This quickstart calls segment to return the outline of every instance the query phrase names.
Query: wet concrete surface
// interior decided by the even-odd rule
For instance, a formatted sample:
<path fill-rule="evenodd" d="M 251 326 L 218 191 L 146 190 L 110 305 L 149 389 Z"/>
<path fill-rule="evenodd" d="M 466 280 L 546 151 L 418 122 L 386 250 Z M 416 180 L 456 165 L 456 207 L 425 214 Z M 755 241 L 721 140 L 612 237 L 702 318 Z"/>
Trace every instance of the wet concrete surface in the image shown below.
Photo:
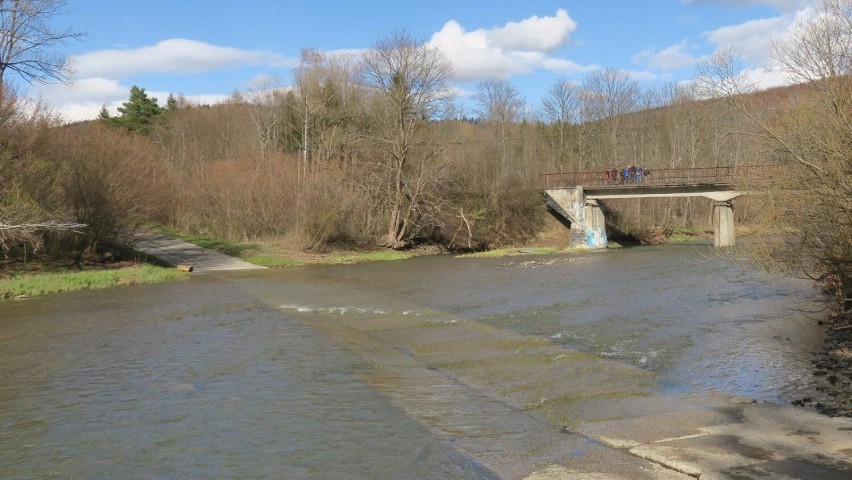
<path fill-rule="evenodd" d="M 137 250 L 172 266 L 185 265 L 193 267 L 193 273 L 207 273 L 217 271 L 248 270 L 263 270 L 267 267 L 255 265 L 210 249 L 204 248 L 181 240 L 158 234 L 136 234 L 133 239 L 133 247 Z"/>

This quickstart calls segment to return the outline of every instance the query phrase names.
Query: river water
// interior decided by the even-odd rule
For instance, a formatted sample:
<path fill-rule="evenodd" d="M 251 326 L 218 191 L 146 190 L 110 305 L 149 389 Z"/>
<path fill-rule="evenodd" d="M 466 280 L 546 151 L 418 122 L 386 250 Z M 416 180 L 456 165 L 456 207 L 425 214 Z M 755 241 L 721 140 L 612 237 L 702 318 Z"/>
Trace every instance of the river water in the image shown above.
<path fill-rule="evenodd" d="M 802 311 L 813 308 L 813 290 L 803 282 L 775 278 L 715 256 L 710 248 L 667 246 L 567 255 L 474 259 L 434 256 L 394 262 L 201 276 L 165 284 L 56 295 L 0 304 L 0 478 L 518 478 L 561 455 L 592 458 L 599 447 L 580 438 L 564 439 L 552 425 L 592 422 L 616 409 L 582 407 L 616 398 L 697 398 L 719 392 L 785 404 L 813 385 L 809 353 L 820 347 L 821 331 Z"/>

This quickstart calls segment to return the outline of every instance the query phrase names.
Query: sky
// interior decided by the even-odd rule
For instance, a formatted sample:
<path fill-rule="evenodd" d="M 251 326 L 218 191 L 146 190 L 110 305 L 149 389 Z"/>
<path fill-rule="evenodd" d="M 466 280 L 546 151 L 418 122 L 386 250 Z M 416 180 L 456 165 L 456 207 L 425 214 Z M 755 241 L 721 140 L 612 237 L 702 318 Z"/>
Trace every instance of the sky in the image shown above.
<path fill-rule="evenodd" d="M 451 83 L 463 105 L 475 90 L 477 82 L 493 78 L 509 80 L 533 107 L 539 104 L 549 87 L 560 78 L 581 82 L 589 73 L 602 68 L 623 69 L 643 86 L 661 82 L 687 82 L 694 76 L 695 65 L 729 44 L 742 57 L 743 74 L 767 88 L 787 82 L 772 66 L 770 51 L 771 39 L 783 39 L 800 22 L 814 14 L 814 0 L 424 0 L 297 1 L 283 0 L 149 0 L 141 3 L 124 0 L 67 0 L 66 14 L 51 20 L 58 27 L 71 26 L 86 33 L 85 38 L 59 46 L 56 51 L 67 56 L 74 72 L 72 84 L 28 87 L 67 121 L 95 118 L 103 104 L 114 114 L 135 84 L 163 103 L 171 92 L 199 103 L 215 103 L 227 99 L 233 92 L 289 85 L 302 49 L 310 47 L 333 54 L 356 54 L 390 33 L 401 29 L 445 53 L 456 71 Z"/>

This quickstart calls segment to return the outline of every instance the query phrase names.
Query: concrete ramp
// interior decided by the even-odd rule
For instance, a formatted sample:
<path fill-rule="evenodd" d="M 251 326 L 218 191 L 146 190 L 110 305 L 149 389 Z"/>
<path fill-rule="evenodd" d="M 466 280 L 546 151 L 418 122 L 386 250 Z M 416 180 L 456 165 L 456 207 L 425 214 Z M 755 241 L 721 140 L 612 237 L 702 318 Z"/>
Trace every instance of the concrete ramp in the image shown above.
<path fill-rule="evenodd" d="M 191 265 L 194 272 L 201 273 L 217 271 L 266 269 L 267 267 L 255 265 L 210 249 L 205 248 L 177 239 L 163 235 L 151 234 L 135 234 L 133 241 L 133 247 L 137 250 L 172 266 L 183 265 Z"/>

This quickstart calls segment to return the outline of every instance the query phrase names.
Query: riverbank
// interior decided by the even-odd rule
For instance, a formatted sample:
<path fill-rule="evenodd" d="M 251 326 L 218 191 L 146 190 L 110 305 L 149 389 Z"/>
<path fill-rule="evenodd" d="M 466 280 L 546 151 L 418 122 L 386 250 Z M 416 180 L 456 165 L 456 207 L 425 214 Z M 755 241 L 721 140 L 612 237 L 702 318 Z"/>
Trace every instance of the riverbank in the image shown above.
<path fill-rule="evenodd" d="M 841 328 L 827 327 L 827 335 L 822 349 L 814 353 L 811 362 L 814 368 L 814 375 L 820 379 L 814 391 L 791 402 L 793 405 L 812 408 L 825 415 L 834 416 L 852 417 L 852 328 Z"/>
<path fill-rule="evenodd" d="M 224 240 L 209 236 L 184 234 L 165 227 L 157 227 L 154 231 L 201 247 L 211 249 L 255 265 L 271 268 L 293 267 L 297 266 L 347 264 L 366 262 L 400 260 L 411 258 L 420 255 L 442 253 L 442 249 L 435 247 L 423 247 L 402 251 L 393 251 L 385 249 L 357 248 L 359 247 L 331 249 L 321 252 L 309 252 L 299 248 L 286 240 L 275 240 L 263 242 L 241 242 Z"/>
<path fill-rule="evenodd" d="M 145 264 L 138 264 L 121 268 L 75 271 L 31 273 L 14 273 L 4 278 L 0 278 L 0 301 L 11 299 L 26 298 L 55 293 L 84 290 L 108 288 L 116 286 L 122 286 L 146 284 L 188 277 L 186 273 L 173 268 L 166 268 Z"/>

